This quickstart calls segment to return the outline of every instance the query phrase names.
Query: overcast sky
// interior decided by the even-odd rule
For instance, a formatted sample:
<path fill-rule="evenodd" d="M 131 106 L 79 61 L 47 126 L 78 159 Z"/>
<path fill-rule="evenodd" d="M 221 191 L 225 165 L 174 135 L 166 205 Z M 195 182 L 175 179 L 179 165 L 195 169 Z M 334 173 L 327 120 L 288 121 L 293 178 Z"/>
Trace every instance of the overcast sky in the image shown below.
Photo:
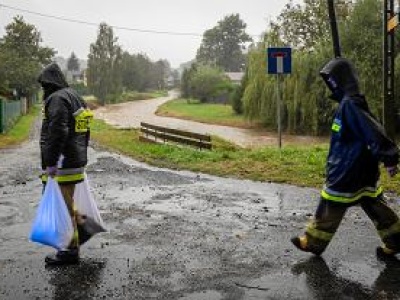
<path fill-rule="evenodd" d="M 44 45 L 54 48 L 58 55 L 68 58 L 72 51 L 81 59 L 86 59 L 90 49 L 90 44 L 96 40 L 99 22 L 104 22 L 112 26 L 134 29 L 165 32 L 170 34 L 161 34 L 140 32 L 133 30 L 113 29 L 119 44 L 125 51 L 132 53 L 146 53 L 151 60 L 167 59 L 174 68 L 194 58 L 201 43 L 203 33 L 208 29 L 212 28 L 228 14 L 238 13 L 247 26 L 247 33 L 251 35 L 256 39 L 265 31 L 270 20 L 275 19 L 289 0 L 122 0 L 70 0 L 66 1 L 44 0 L 0 0 L 0 37 L 5 34 L 5 26 L 11 22 L 14 16 L 22 15 L 27 23 L 34 24 L 41 33 Z M 76 23 L 38 15 L 39 14 L 80 21 Z M 193 35 L 176 35 L 172 33 L 189 33 Z M 86 22 L 96 25 L 82 24 Z M 1 5 L 9 6 L 13 9 Z"/>

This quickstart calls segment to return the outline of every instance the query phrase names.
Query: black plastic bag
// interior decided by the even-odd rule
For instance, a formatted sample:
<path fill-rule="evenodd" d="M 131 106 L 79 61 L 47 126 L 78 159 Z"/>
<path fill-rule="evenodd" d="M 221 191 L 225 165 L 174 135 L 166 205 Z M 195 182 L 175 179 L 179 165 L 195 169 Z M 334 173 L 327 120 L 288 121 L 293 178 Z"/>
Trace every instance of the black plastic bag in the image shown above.
<path fill-rule="evenodd" d="M 88 240 L 96 234 L 102 232 L 106 232 L 106 229 L 92 218 L 81 214 L 80 218 L 82 221 L 77 224 L 79 243 L 81 245 L 88 241 Z"/>

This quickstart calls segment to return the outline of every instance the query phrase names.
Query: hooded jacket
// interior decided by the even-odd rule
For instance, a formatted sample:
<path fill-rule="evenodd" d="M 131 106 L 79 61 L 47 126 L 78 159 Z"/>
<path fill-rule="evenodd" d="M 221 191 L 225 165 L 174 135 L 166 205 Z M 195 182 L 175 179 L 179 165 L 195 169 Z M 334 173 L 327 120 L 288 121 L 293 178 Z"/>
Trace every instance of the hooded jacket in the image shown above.
<path fill-rule="evenodd" d="M 327 176 L 325 186 L 322 192 L 322 197 L 327 200 L 331 200 L 344 203 L 352 203 L 360 199 L 364 196 L 377 197 L 382 191 L 378 181 L 380 176 L 379 165 L 380 161 L 386 166 L 396 166 L 399 161 L 399 151 L 395 143 L 388 138 L 383 127 L 374 117 L 368 107 L 365 97 L 360 94 L 357 74 L 352 64 L 344 58 L 334 58 L 319 72 L 332 94 L 331 98 L 339 102 L 332 125 L 332 133 L 326 168 Z"/>
<path fill-rule="evenodd" d="M 87 163 L 87 150 L 90 134 L 90 121 L 92 116 L 85 103 L 75 90 L 69 87 L 58 65 L 53 63 L 43 69 L 38 79 L 43 88 L 44 92 L 43 123 L 42 123 L 40 143 L 42 166 L 43 170 L 50 166 L 58 166 L 59 170 L 58 175 L 73 175 L 61 181 L 79 181 L 83 172 L 83 168 Z"/>

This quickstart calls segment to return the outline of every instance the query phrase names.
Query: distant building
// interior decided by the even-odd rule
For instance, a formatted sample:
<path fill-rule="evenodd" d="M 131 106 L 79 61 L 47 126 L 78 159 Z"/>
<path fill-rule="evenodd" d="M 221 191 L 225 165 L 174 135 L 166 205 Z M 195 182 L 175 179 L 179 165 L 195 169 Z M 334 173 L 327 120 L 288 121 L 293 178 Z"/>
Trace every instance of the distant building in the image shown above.
<path fill-rule="evenodd" d="M 230 80 L 235 84 L 240 84 L 242 79 L 244 75 L 244 72 L 225 72 L 225 76 L 226 74 Z"/>

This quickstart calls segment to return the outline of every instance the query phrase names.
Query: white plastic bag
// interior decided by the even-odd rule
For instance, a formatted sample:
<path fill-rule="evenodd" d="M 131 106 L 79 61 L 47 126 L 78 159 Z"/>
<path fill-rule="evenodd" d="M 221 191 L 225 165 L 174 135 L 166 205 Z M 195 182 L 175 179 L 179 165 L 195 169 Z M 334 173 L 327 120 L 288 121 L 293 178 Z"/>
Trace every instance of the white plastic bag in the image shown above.
<path fill-rule="evenodd" d="M 101 232 L 105 232 L 106 230 L 104 224 L 97 206 L 93 196 L 91 192 L 90 187 L 87 176 L 85 173 L 85 180 L 79 183 L 75 186 L 74 199 L 75 205 L 79 215 L 81 223 L 78 220 L 78 229 L 79 243 L 83 244 L 95 234 Z"/>
<path fill-rule="evenodd" d="M 67 207 L 58 184 L 53 178 L 49 177 L 45 187 L 45 189 L 38 207 L 31 231 L 30 238 L 31 241 L 39 243 L 53 247 L 59 250 L 67 248 L 71 241 L 74 231 L 72 221 Z"/>

